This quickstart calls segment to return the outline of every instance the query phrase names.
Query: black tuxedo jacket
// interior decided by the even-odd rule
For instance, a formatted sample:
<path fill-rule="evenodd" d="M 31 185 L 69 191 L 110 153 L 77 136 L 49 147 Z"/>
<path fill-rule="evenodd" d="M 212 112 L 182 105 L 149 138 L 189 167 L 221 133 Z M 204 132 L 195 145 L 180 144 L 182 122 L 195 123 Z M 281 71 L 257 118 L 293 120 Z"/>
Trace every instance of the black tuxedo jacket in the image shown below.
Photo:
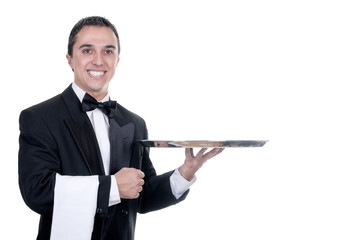
<path fill-rule="evenodd" d="M 120 204 L 108 208 L 110 184 L 110 176 L 105 176 L 99 148 L 94 131 L 87 115 L 81 108 L 81 104 L 70 85 L 62 94 L 25 110 L 20 114 L 19 185 L 25 203 L 33 210 L 41 215 L 37 239 L 49 239 L 51 230 L 55 180 L 55 175 L 83 176 L 98 175 L 99 179 L 98 199 L 97 208 L 92 239 L 116 239 L 129 240 L 134 239 L 134 234 L 137 212 L 144 213 L 160 209 L 177 203 L 185 199 L 187 192 L 178 200 L 173 196 L 170 186 L 170 178 L 172 171 L 158 176 L 149 157 L 149 149 L 141 146 L 137 140 L 147 139 L 147 130 L 144 120 L 140 117 L 124 108 L 118 104 L 115 112 L 114 119 L 110 119 L 110 123 L 116 127 L 110 133 L 110 137 L 116 142 L 111 144 L 111 174 L 115 173 L 123 167 L 130 167 L 140 169 L 145 173 L 145 184 L 139 199 L 129 200 L 122 199 Z"/>

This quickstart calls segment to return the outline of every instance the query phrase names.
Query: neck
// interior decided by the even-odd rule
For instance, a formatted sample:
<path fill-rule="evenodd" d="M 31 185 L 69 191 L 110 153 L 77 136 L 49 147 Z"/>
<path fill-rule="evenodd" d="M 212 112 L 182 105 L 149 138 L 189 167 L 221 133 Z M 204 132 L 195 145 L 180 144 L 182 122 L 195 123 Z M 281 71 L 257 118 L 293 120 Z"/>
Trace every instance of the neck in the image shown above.
<path fill-rule="evenodd" d="M 85 92 L 87 93 L 98 101 L 100 101 L 106 97 L 108 93 L 108 88 L 106 87 L 103 88 L 98 90 L 94 90 L 89 88 L 86 88 L 80 84 L 75 81 L 73 82 L 81 89 Z"/>
<path fill-rule="evenodd" d="M 100 93 L 96 92 L 86 91 L 87 93 L 98 101 L 100 101 L 106 97 L 107 93 L 108 92 L 104 93 Z"/>

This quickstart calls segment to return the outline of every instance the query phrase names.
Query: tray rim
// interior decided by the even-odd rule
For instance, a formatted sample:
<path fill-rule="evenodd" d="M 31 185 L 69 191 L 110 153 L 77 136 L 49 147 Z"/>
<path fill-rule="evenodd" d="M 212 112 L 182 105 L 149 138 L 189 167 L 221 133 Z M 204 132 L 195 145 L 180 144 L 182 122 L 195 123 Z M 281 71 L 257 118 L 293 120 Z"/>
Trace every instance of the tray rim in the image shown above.
<path fill-rule="evenodd" d="M 144 139 L 146 140 L 141 140 L 139 141 L 142 145 L 146 147 L 163 148 L 204 148 L 202 147 L 209 148 L 236 148 L 259 147 L 263 147 L 270 140 L 158 140 Z M 163 142 L 168 144 L 168 146 L 155 146 L 151 144 L 155 142 Z M 198 144 L 198 146 L 191 146 L 189 145 L 193 143 Z M 233 144 L 231 145 L 221 145 L 219 144 Z M 213 143 L 216 145 L 212 146 L 212 144 Z"/>

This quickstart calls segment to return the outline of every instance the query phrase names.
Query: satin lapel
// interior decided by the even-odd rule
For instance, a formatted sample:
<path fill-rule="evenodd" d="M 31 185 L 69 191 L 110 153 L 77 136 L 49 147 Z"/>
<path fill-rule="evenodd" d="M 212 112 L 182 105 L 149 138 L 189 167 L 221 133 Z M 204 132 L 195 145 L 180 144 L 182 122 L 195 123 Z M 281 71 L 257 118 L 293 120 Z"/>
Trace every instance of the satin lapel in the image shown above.
<path fill-rule="evenodd" d="M 104 175 L 104 170 L 102 162 L 99 148 L 93 128 L 88 117 L 85 112 L 83 112 L 81 108 L 81 104 L 79 100 L 70 86 L 63 92 L 62 95 L 66 104 L 71 115 L 71 118 L 65 120 L 65 121 L 75 140 L 81 152 L 92 175 Z"/>
<path fill-rule="evenodd" d="M 122 168 L 125 167 L 129 167 L 131 158 L 132 148 L 134 137 L 135 126 L 134 123 L 127 123 L 124 125 L 119 125 L 125 123 L 124 119 L 120 118 L 118 110 L 117 112 L 116 110 L 115 119 L 110 119 L 110 133 L 109 133 L 111 149 L 111 159 L 110 174 L 114 174 Z"/>

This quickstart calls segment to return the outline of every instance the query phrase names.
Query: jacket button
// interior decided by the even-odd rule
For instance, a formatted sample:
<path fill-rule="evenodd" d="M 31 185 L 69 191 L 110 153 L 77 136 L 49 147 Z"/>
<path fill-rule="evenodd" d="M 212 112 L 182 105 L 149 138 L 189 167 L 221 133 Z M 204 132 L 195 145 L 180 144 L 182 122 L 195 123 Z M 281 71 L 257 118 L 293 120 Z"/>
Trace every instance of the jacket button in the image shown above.
<path fill-rule="evenodd" d="M 128 213 L 129 212 L 123 209 L 121 211 L 123 215 L 127 215 Z"/>
<path fill-rule="evenodd" d="M 102 214 L 102 209 L 98 208 L 96 211 L 96 213 L 100 214 L 101 212 Z"/>

